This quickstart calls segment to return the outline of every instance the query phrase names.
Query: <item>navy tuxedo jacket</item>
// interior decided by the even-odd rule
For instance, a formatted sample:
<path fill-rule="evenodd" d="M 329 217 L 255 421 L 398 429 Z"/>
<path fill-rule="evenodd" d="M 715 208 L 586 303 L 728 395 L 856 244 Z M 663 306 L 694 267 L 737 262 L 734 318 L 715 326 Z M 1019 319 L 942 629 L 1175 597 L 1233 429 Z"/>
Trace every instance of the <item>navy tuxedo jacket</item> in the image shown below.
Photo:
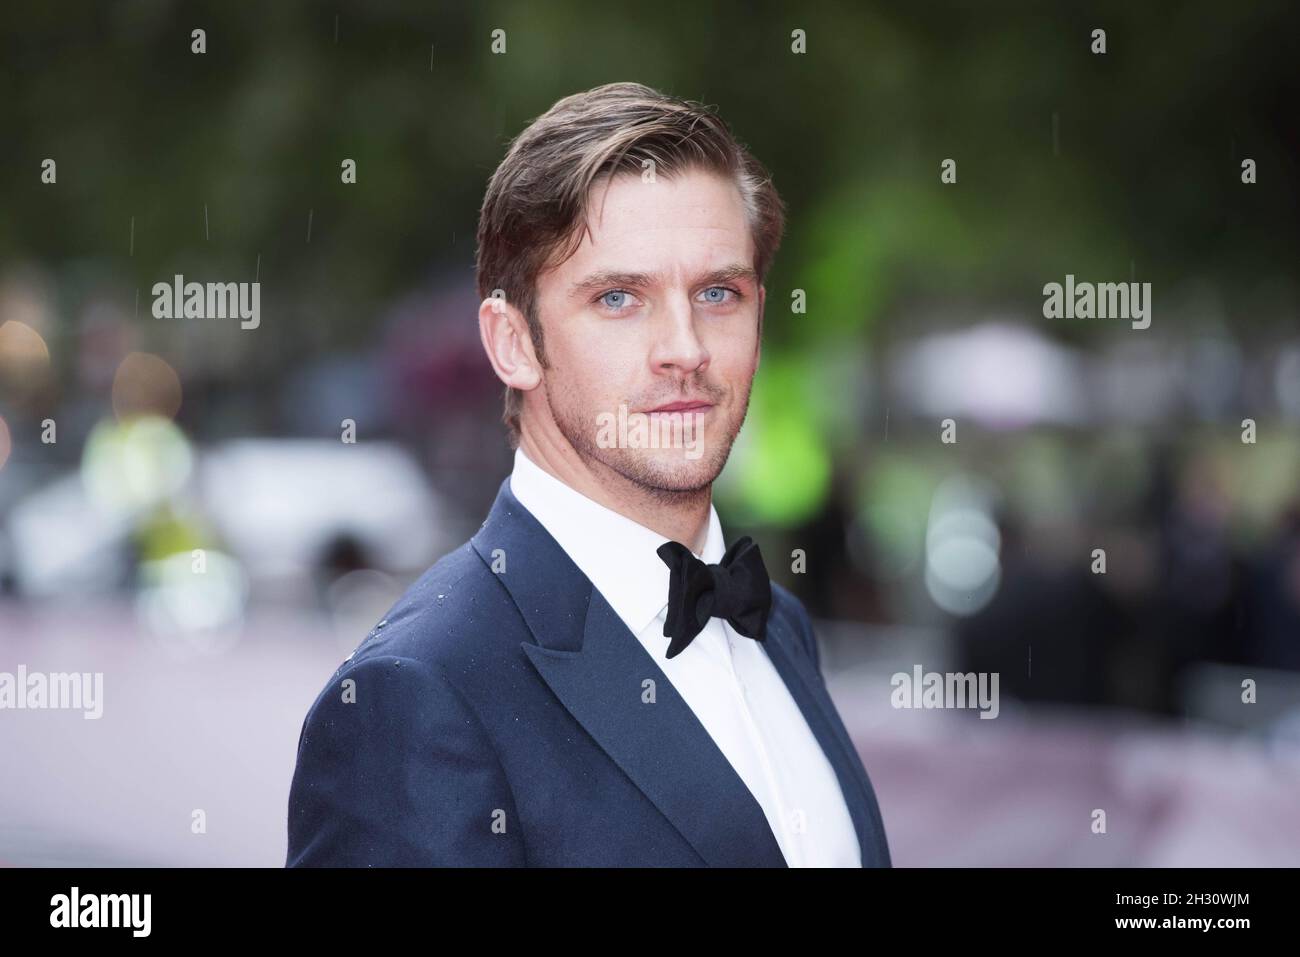
<path fill-rule="evenodd" d="M 783 867 L 787 864 L 758 802 L 657 664 L 548 532 L 512 495 L 507 478 L 478 534 L 430 568 L 338 669 L 312 705 L 302 727 L 289 800 L 287 866 L 658 866 Z M 890 866 L 890 855 L 873 787 L 822 680 L 815 637 L 804 607 L 776 583 L 764 646 L 835 770 L 855 827 L 864 866 Z M 646 701 L 646 679 L 654 681 L 654 702 Z"/>

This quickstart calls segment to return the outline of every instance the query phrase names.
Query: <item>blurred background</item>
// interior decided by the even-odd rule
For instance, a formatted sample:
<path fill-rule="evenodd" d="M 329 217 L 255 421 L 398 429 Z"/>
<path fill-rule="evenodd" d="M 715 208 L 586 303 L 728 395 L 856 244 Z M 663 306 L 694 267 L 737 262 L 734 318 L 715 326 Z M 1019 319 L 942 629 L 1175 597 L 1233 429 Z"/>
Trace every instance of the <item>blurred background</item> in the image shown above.
<path fill-rule="evenodd" d="M 1297 181 L 1300 14 L 1288 4 L 920 4 L 288 3 L 269 5 L 128 0 L 110 4 L 6 3 L 0 31 L 0 670 L 102 672 L 104 713 L 0 710 L 0 864 L 283 865 L 287 795 L 302 718 L 330 675 L 414 577 L 476 530 L 510 466 L 498 386 L 481 351 L 475 322 L 474 235 L 484 185 L 513 135 L 565 94 L 626 79 L 712 104 L 769 169 L 790 210 L 787 237 L 769 279 L 765 351 L 745 429 L 715 494 L 727 536 L 755 535 L 777 580 L 797 592 L 817 619 L 827 680 L 876 786 L 897 865 L 1300 865 L 1300 326 Z M 915 669 L 999 674 L 1000 715 L 892 708 L 890 676 Z M 260 321 L 154 318 L 152 286 L 179 273 L 189 281 L 260 281 Z M 1043 285 L 1078 281 L 1152 283 L 1152 322 L 1043 318 Z M 940 182 L 943 160 L 956 160 L 956 183 Z M 343 160 L 356 161 L 356 184 L 341 183 Z M 807 53 L 791 52 L 793 30 L 806 31 Z"/>

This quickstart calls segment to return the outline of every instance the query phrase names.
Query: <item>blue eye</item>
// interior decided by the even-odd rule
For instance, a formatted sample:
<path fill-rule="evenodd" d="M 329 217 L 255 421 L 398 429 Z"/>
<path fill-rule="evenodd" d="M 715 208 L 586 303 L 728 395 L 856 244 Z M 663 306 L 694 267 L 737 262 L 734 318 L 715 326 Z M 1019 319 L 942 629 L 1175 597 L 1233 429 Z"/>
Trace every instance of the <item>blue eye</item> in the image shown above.
<path fill-rule="evenodd" d="M 617 310 L 626 304 L 627 292 L 620 290 L 612 290 L 601 295 L 600 301 L 610 309 Z M 612 302 L 609 297 L 620 297 Z"/>
<path fill-rule="evenodd" d="M 705 291 L 705 302 L 713 306 L 733 306 L 746 296 L 739 289 L 734 289 L 730 286 L 710 286 Z M 731 293 L 732 299 L 727 298 L 727 293 Z"/>

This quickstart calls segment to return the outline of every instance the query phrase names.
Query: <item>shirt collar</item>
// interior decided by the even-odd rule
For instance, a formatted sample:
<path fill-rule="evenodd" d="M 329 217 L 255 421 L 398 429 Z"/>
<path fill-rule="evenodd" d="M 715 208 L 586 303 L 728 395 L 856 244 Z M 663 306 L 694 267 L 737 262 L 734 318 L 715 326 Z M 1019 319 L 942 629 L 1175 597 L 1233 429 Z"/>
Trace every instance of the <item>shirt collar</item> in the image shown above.
<path fill-rule="evenodd" d="M 582 495 L 534 463 L 521 449 L 516 450 L 509 484 L 516 499 L 541 523 L 635 635 L 639 635 L 667 606 L 670 570 L 655 552 L 668 538 Z M 725 553 L 725 542 L 716 510 L 711 504 L 706 542 L 700 558 L 707 563 L 718 563 Z"/>

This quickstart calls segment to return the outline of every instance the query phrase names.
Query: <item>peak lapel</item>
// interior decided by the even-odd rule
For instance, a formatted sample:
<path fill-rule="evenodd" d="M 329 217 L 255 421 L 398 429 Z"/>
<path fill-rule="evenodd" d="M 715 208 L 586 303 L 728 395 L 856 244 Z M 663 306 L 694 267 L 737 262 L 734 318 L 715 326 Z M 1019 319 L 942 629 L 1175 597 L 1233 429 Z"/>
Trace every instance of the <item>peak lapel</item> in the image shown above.
<path fill-rule="evenodd" d="M 768 640 L 761 643 L 801 711 L 835 771 L 857 835 L 864 867 L 888 865 L 888 853 L 873 791 L 851 740 L 837 731 L 832 701 L 804 656 L 790 653 L 795 637 L 781 616 L 773 614 L 768 621 Z"/>
<path fill-rule="evenodd" d="M 536 519 L 513 498 L 507 479 L 473 545 L 490 568 L 494 555 L 505 560 L 506 571 L 500 575 L 538 644 L 521 643 L 524 652 L 565 707 L 711 867 L 783 867 L 787 865 L 760 805 L 695 715 L 644 647 Z"/>

